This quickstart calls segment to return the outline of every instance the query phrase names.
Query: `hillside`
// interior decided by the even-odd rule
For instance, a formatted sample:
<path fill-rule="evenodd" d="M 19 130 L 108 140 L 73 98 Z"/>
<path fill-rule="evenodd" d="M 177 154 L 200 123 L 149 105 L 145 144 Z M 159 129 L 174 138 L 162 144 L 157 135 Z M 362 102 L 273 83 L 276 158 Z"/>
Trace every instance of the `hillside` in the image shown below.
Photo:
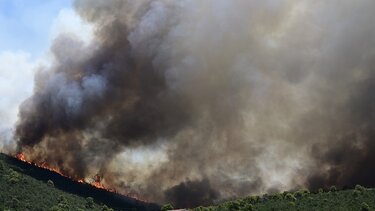
<path fill-rule="evenodd" d="M 87 184 L 78 183 L 53 172 L 33 166 L 3 154 L 0 154 L 0 210 L 60 211 L 73 210 L 81 211 L 84 210 L 103 211 L 116 210 L 159 210 L 159 205 L 138 201 L 128 197 L 98 189 Z M 375 189 L 371 188 L 367 188 L 357 185 L 354 189 L 338 190 L 334 187 L 326 190 L 321 189 L 317 192 L 311 193 L 307 190 L 301 190 L 293 192 L 285 192 L 276 194 L 259 196 L 251 196 L 240 199 L 224 202 L 214 206 L 193 208 L 194 211 L 229 211 L 242 210 L 246 211 L 299 210 L 332 210 L 349 211 L 356 210 L 360 211 L 375 210 Z M 162 210 L 168 210 L 167 206 Z"/>
<path fill-rule="evenodd" d="M 314 211 L 319 210 L 335 211 L 333 210 L 342 211 L 362 211 L 375 210 L 375 189 L 364 188 L 358 184 L 354 189 L 342 190 L 337 191 L 334 186 L 327 190 L 320 189 L 317 193 L 311 193 L 307 190 L 302 190 L 294 192 L 287 192 L 270 195 L 256 196 L 251 196 L 241 199 L 230 201 L 228 201 L 216 206 L 194 208 L 194 211 L 227 211 L 232 210 L 255 211 L 269 211 L 288 210 L 292 211 L 296 210 L 307 211 L 309 210 Z"/>
<path fill-rule="evenodd" d="M 78 183 L 53 172 L 29 164 L 0 153 L 0 210 L 20 210 L 41 211 L 90 210 L 96 211 L 123 210 L 159 210 L 159 206 L 155 204 L 146 203 L 121 195 L 96 188 L 88 184 Z"/>

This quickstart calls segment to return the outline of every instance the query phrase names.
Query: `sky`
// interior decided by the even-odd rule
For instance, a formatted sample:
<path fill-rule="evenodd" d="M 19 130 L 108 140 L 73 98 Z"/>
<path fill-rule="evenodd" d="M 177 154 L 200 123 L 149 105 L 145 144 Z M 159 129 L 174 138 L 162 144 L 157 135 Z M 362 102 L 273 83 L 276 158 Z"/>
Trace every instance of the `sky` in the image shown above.
<path fill-rule="evenodd" d="M 56 19 L 62 9 L 67 9 L 71 8 L 72 0 L 60 0 L 56 1 L 44 0 L 0 0 L 0 51 L 26 51 L 35 56 L 42 54 L 44 49 L 48 48 L 48 41 L 50 29 L 53 23 Z"/>
<path fill-rule="evenodd" d="M 85 41 L 91 40 L 91 27 L 82 21 L 74 11 L 72 7 L 72 0 L 0 0 L 0 147 L 6 142 L 11 141 L 12 131 L 17 120 L 18 108 L 20 104 L 32 94 L 34 75 L 35 71 L 43 65 L 47 65 L 50 57 L 49 47 L 55 38 L 60 34 L 67 33 L 76 35 Z"/>

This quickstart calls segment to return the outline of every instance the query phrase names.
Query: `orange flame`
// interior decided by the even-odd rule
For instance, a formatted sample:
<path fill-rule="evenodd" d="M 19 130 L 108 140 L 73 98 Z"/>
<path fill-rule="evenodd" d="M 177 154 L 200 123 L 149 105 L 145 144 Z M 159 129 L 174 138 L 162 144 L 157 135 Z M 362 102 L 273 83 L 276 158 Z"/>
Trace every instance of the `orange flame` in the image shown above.
<path fill-rule="evenodd" d="M 75 179 L 71 177 L 64 174 L 60 169 L 53 167 L 49 166 L 46 162 L 41 162 L 37 163 L 29 161 L 26 157 L 24 153 L 20 152 L 19 151 L 14 157 L 21 161 L 31 164 L 36 166 L 56 173 L 62 176 L 70 179 L 79 183 L 89 184 L 90 185 L 96 188 L 105 190 L 111 192 L 117 193 L 128 197 L 134 198 L 141 201 L 146 202 L 148 202 L 145 200 L 140 198 L 138 194 L 122 193 L 117 192 L 116 189 L 108 188 L 104 186 L 101 182 L 102 178 L 98 174 L 94 176 L 93 181 L 94 182 L 88 182 L 84 179 Z"/>
<path fill-rule="evenodd" d="M 17 153 L 16 156 L 16 158 L 22 161 L 27 162 L 26 158 L 24 154 L 20 152 L 21 153 Z"/>

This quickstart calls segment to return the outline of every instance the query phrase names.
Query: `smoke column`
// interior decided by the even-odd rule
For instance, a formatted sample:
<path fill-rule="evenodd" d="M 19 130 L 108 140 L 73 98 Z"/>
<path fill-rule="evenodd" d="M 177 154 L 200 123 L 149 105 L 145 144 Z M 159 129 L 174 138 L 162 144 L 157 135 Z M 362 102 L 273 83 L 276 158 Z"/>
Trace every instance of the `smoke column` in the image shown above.
<path fill-rule="evenodd" d="M 58 36 L 51 48 L 54 58 L 52 68 L 38 70 L 35 76 L 34 94 L 21 105 L 16 130 L 17 149 L 24 152 L 31 160 L 43 161 L 75 178 L 88 178 L 99 173 L 105 185 L 129 192 L 139 193 L 143 198 L 160 203 L 171 202 L 180 208 L 213 203 L 223 199 L 273 191 L 304 187 L 314 188 L 332 185 L 344 186 L 358 183 L 374 187 L 375 141 L 375 104 L 373 91 L 375 87 L 375 2 L 371 0 L 352 0 L 312 1 L 290 0 L 243 1 L 215 0 L 202 1 L 182 0 L 178 1 L 158 0 L 76 0 L 75 5 L 77 13 L 95 27 L 95 39 L 89 44 L 69 35 Z"/>

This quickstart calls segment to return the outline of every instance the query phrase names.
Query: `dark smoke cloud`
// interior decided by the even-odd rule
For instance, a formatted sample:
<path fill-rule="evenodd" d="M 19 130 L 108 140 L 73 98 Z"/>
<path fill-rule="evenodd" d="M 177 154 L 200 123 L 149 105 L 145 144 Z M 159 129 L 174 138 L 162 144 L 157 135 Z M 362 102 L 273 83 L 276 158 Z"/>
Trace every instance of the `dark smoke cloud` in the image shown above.
<path fill-rule="evenodd" d="M 189 181 L 183 182 L 165 191 L 166 199 L 172 203 L 172 204 L 176 204 L 182 207 L 196 207 L 202 205 L 204 206 L 212 204 L 219 196 L 219 194 L 216 190 L 212 189 L 208 180 L 209 179 L 204 179 L 200 181 Z"/>
<path fill-rule="evenodd" d="M 371 167 L 374 163 L 374 104 L 372 91 L 375 86 L 375 28 L 373 24 L 375 4 L 372 0 L 348 1 L 301 1 L 297 0 L 237 1 L 218 0 L 214 1 L 118 0 L 76 0 L 75 5 L 78 15 L 95 26 L 95 38 L 89 46 L 69 35 L 61 35 L 51 48 L 55 60 L 51 68 L 39 70 L 36 76 L 34 94 L 21 105 L 16 132 L 19 150 L 25 151 L 31 159 L 45 162 L 76 178 L 89 178 L 98 173 L 102 176 L 105 185 L 129 192 L 136 192 L 145 198 L 162 203 L 170 201 L 181 207 L 212 203 L 217 200 L 249 194 L 307 186 L 313 188 L 332 185 L 344 186 L 359 183 L 372 186 L 375 173 Z"/>

